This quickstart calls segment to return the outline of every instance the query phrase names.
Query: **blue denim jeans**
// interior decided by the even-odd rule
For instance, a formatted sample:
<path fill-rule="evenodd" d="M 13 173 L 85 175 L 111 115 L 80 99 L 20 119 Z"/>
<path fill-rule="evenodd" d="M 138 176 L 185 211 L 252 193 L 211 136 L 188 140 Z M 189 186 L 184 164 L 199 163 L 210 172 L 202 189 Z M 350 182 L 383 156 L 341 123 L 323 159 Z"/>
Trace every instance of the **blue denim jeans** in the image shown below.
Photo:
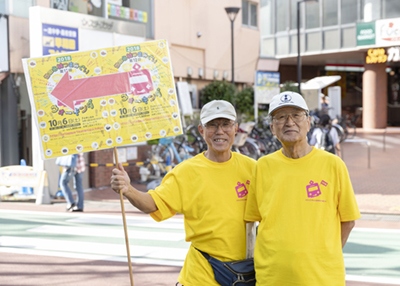
<path fill-rule="evenodd" d="M 75 202 L 71 191 L 68 185 L 68 184 L 72 177 L 74 178 L 74 188 L 76 189 L 77 193 L 77 197 L 76 204 L 79 209 L 83 209 L 84 205 L 84 193 L 82 181 L 83 177 L 83 173 L 76 173 L 74 169 L 75 168 L 67 168 L 62 174 L 60 178 L 60 184 L 61 190 L 66 200 L 68 205 L 74 204 Z"/>

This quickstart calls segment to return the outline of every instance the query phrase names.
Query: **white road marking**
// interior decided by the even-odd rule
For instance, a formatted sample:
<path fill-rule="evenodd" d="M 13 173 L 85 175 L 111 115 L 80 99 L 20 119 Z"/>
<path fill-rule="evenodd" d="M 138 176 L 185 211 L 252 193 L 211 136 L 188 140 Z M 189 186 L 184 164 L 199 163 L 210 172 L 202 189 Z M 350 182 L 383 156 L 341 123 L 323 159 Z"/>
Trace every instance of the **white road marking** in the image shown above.
<path fill-rule="evenodd" d="M 25 248 L 35 250 L 55 251 L 60 252 L 64 251 L 67 252 L 74 252 L 80 254 L 111 256 L 126 256 L 126 246 L 122 244 L 99 243 L 79 241 L 57 240 L 35 238 L 6 236 L 0 236 L 0 247 L 17 248 Z M 189 242 L 186 248 L 174 248 L 151 246 L 130 245 L 130 249 L 131 256 L 138 258 L 142 258 L 163 259 L 183 261 L 185 259 L 189 246 Z"/>
<path fill-rule="evenodd" d="M 44 225 L 39 227 L 38 227 L 27 230 L 27 231 L 32 232 L 39 233 L 58 234 L 80 236 L 100 237 L 121 238 L 125 237 L 123 228 L 118 229 L 104 228 L 82 227 L 64 226 Z M 158 232 L 145 231 L 133 230 L 128 230 L 128 238 L 131 239 L 156 240 L 167 241 L 180 241 L 185 239 L 185 233 Z"/>
<path fill-rule="evenodd" d="M 400 229 L 389 229 L 371 228 L 359 228 L 355 227 L 357 228 L 353 228 L 352 232 L 354 231 L 359 232 L 363 232 L 380 233 L 399 233 L 400 235 Z"/>
<path fill-rule="evenodd" d="M 0 247 L 0 253 L 11 253 L 29 255 L 47 256 L 58 257 L 73 258 L 77 259 L 98 260 L 109 261 L 129 263 L 125 254 L 125 257 L 109 256 L 88 254 L 72 253 L 68 252 L 48 251 L 30 249 L 14 248 Z M 144 264 L 162 265 L 171 266 L 178 266 L 182 267 L 184 262 L 183 261 L 165 260 L 157 259 L 139 258 L 131 256 L 131 263 Z"/>
<path fill-rule="evenodd" d="M 364 282 L 373 283 L 387 284 L 394 285 L 400 285 L 400 279 L 398 278 L 380 277 L 370 276 L 350 275 L 346 275 L 346 281 Z"/>

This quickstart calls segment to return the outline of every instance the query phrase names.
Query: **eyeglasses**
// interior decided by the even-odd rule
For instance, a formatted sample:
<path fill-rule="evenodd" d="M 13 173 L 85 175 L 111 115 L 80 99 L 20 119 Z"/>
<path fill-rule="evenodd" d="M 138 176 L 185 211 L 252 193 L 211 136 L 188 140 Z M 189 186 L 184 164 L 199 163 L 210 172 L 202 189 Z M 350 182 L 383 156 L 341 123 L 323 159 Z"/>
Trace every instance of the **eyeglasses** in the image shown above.
<path fill-rule="evenodd" d="M 278 124 L 283 124 L 287 121 L 289 116 L 290 116 L 295 123 L 299 123 L 303 121 L 306 117 L 307 113 L 302 111 L 297 111 L 299 112 L 287 113 L 279 113 L 274 116 L 273 115 L 273 120 Z"/>
<path fill-rule="evenodd" d="M 230 122 L 226 121 L 226 122 L 219 123 L 213 122 L 207 123 L 204 125 L 208 130 L 212 132 L 216 132 L 219 128 L 220 125 L 221 127 L 224 132 L 228 132 L 232 131 L 235 124 L 235 122 Z"/>

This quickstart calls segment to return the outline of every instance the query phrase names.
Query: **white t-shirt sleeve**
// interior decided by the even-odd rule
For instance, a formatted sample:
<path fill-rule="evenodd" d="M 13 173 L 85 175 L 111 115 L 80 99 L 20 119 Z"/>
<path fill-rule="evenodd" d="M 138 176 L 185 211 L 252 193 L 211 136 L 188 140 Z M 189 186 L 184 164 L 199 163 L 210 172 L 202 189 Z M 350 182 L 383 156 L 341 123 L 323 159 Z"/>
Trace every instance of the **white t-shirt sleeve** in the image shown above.
<path fill-rule="evenodd" d="M 321 144 L 321 142 L 317 142 L 317 138 L 321 137 L 320 136 L 321 131 L 322 132 L 320 128 L 315 128 L 310 139 L 310 140 L 309 144 L 313 146 L 316 146 L 316 148 L 320 148 L 319 147 Z"/>

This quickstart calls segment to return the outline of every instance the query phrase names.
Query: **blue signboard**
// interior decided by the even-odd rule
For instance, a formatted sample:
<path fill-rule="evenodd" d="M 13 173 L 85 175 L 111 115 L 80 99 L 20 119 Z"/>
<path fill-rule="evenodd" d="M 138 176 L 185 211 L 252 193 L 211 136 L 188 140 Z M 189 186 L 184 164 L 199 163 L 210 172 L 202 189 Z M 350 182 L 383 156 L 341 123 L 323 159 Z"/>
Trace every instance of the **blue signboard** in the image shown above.
<path fill-rule="evenodd" d="M 42 24 L 42 29 L 43 51 L 43 55 L 47 55 L 59 53 L 65 53 L 73 51 L 79 51 L 78 34 L 78 28 L 73 28 L 61 26 L 56 25 Z"/>
<path fill-rule="evenodd" d="M 272 72 L 256 71 L 255 90 L 255 98 L 257 103 L 269 104 L 273 96 L 280 93 L 280 73 L 276 72 Z"/>

